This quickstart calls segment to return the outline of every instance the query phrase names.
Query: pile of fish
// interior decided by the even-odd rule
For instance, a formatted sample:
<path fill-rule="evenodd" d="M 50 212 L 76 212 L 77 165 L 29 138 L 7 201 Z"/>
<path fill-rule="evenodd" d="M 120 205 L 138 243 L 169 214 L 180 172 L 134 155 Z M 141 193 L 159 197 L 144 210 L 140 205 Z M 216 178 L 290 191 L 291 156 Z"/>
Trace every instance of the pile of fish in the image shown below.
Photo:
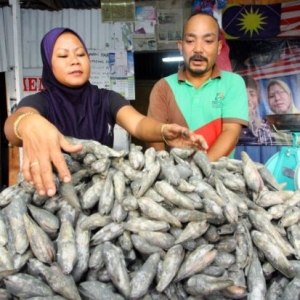
<path fill-rule="evenodd" d="M 299 299 L 300 295 L 300 230 L 300 191 L 285 191 L 285 184 L 279 184 L 265 166 L 253 161 L 246 152 L 241 152 L 241 160 L 224 157 L 215 162 L 210 162 L 205 153 L 194 148 L 174 148 L 169 152 L 149 148 L 144 151 L 140 146 L 131 144 L 129 150 L 115 150 L 94 141 L 69 138 L 72 142 L 84 144 L 84 148 L 78 153 L 64 154 L 72 176 L 72 183 L 60 182 L 55 171 L 53 175 L 57 186 L 57 193 L 54 197 L 40 196 L 32 185 L 24 181 L 21 174 L 16 185 L 11 186 L 0 192 L 0 299 L 98 299 L 173 299 L 198 299 L 251 299 L 256 300 Z"/>

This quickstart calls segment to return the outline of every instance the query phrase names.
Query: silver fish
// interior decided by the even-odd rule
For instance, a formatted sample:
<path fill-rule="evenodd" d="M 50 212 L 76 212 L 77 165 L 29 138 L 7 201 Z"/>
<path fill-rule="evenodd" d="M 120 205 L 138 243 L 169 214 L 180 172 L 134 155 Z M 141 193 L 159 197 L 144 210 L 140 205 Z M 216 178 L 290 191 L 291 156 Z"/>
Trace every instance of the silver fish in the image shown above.
<path fill-rule="evenodd" d="M 205 176 L 206 177 L 210 177 L 210 176 L 212 173 L 212 165 L 208 158 L 207 154 L 205 152 L 201 151 L 196 151 L 196 152 L 193 157 L 193 160 L 197 166 L 198 166 Z"/>
<path fill-rule="evenodd" d="M 112 290 L 110 285 L 99 281 L 84 281 L 79 284 L 78 288 L 79 292 L 83 299 L 95 300 L 99 300 L 99 295 L 101 295 L 101 300 L 125 300 L 125 298 L 121 295 L 117 293 L 116 293 Z"/>
<path fill-rule="evenodd" d="M 144 166 L 145 162 L 145 160 L 144 155 L 142 151 L 142 147 L 138 145 L 131 143 L 129 148 L 128 158 L 129 162 L 133 169 L 138 170 L 142 170 Z"/>
<path fill-rule="evenodd" d="M 277 244 L 273 242 L 273 238 L 272 240 L 267 233 L 264 233 L 256 230 L 252 230 L 251 235 L 254 243 L 264 254 L 270 263 L 278 270 L 282 273 L 289 278 L 294 278 L 296 274 L 291 264 L 284 254 L 283 253 L 281 249 Z"/>
<path fill-rule="evenodd" d="M 136 180 L 142 177 L 142 172 L 138 170 L 133 169 L 130 165 L 126 163 L 123 157 L 119 158 L 112 159 L 112 166 L 116 169 L 123 172 L 126 177 L 133 181 L 134 180 Z"/>
<path fill-rule="evenodd" d="M 298 224 L 294 224 L 287 228 L 288 235 L 287 236 L 289 241 L 294 248 L 295 250 L 295 256 L 299 261 L 300 257 L 300 225 Z"/>
<path fill-rule="evenodd" d="M 193 202 L 187 197 L 182 193 L 181 193 L 174 187 L 166 181 L 164 180 L 160 180 L 162 181 L 156 181 L 154 185 L 155 188 L 157 192 L 167 200 L 172 203 L 179 207 L 193 210 L 194 208 Z"/>
<path fill-rule="evenodd" d="M 124 173 L 120 171 L 117 171 L 113 174 L 112 179 L 114 189 L 115 199 L 119 201 L 122 201 L 125 196 L 126 184 Z"/>
<path fill-rule="evenodd" d="M 170 156 L 166 157 L 158 156 L 158 160 L 160 164 L 160 166 L 161 174 L 160 179 L 162 179 L 169 183 L 171 185 L 176 186 L 178 185 L 181 178 L 180 174 L 176 166 L 172 157 Z"/>
<path fill-rule="evenodd" d="M 144 195 L 147 190 L 153 185 L 161 170 L 160 163 L 157 161 L 150 166 L 148 170 L 143 172 L 143 177 L 131 183 L 133 194 L 134 196 L 138 198 Z"/>
<path fill-rule="evenodd" d="M 241 151 L 241 159 L 243 162 L 243 173 L 245 180 L 246 184 L 249 188 L 257 193 L 261 191 L 264 185 L 264 183 L 260 174 L 258 171 L 256 166 L 254 162 L 250 157 L 245 151 Z"/>
<path fill-rule="evenodd" d="M 289 243 L 285 240 L 283 238 L 269 220 L 264 216 L 252 210 L 249 210 L 249 214 L 248 215 L 251 222 L 256 229 L 260 231 L 268 234 L 273 240 L 281 249 L 286 257 L 294 253 L 295 251 Z"/>
<path fill-rule="evenodd" d="M 170 248 L 174 245 L 175 240 L 174 236 L 169 233 L 154 231 L 139 231 L 138 234 L 151 244 L 152 244 L 166 250 Z"/>
<path fill-rule="evenodd" d="M 91 239 L 91 243 L 92 245 L 96 245 L 102 243 L 106 241 L 110 241 L 116 238 L 121 235 L 124 231 L 124 228 L 123 223 L 118 223 L 112 222 L 102 228 L 92 235 Z"/>
<path fill-rule="evenodd" d="M 131 289 L 130 285 L 130 281 L 123 254 L 119 251 L 117 247 L 110 242 L 104 242 L 103 248 L 104 262 L 111 279 L 115 286 L 122 295 L 127 299 L 130 295 Z"/>
<path fill-rule="evenodd" d="M 169 230 L 170 229 L 170 225 L 168 222 L 164 221 L 158 221 L 152 220 L 142 217 L 138 218 L 133 218 L 125 222 L 124 223 L 124 229 L 132 232 L 136 233 L 139 231 L 152 231 L 161 231 L 165 232 Z"/>
<path fill-rule="evenodd" d="M 91 251 L 91 253 L 89 259 L 89 268 L 92 269 L 99 270 L 104 267 L 103 250 L 103 243 L 100 244 L 95 246 Z"/>
<path fill-rule="evenodd" d="M 169 249 L 167 251 L 163 261 L 161 273 L 158 280 L 157 284 L 156 289 L 159 292 L 163 292 L 173 279 L 177 273 L 184 258 L 185 253 L 182 245 L 178 244 L 180 245 L 175 245 Z"/>
<path fill-rule="evenodd" d="M 139 253 L 146 254 L 150 255 L 154 253 L 159 253 L 162 257 L 165 255 L 165 251 L 160 247 L 153 244 L 149 242 L 143 237 L 137 234 L 132 234 L 131 237 L 132 243 L 134 247 Z"/>
<path fill-rule="evenodd" d="M 25 228 L 28 238 L 31 249 L 35 256 L 42 262 L 44 262 L 50 264 L 54 261 L 56 257 L 56 253 L 53 242 L 52 241 L 49 237 L 32 219 L 27 213 L 23 217 Z"/>
<path fill-rule="evenodd" d="M 225 252 L 223 251 L 219 251 L 214 261 L 214 265 L 221 267 L 223 267 L 227 269 L 231 266 L 236 263 L 236 258 L 234 254 L 232 253 Z"/>
<path fill-rule="evenodd" d="M 207 244 L 209 245 L 203 245 L 198 247 L 188 255 L 185 257 L 174 279 L 175 281 L 176 282 L 192 276 L 197 273 L 198 273 L 204 269 L 213 262 L 216 257 L 217 253 L 218 252 L 212 248 L 215 246 Z"/>
<path fill-rule="evenodd" d="M 233 236 L 225 236 L 221 237 L 220 238 L 216 244 L 215 247 L 219 252 L 226 252 L 230 253 L 236 250 L 237 245 L 237 241 L 235 237 Z"/>
<path fill-rule="evenodd" d="M 209 223 L 206 221 L 200 221 L 198 222 L 189 222 L 183 230 L 182 232 L 177 239 L 176 238 L 175 244 L 177 244 L 190 240 L 196 239 L 202 235 L 206 232 L 209 226 Z"/>
<path fill-rule="evenodd" d="M 248 296 L 249 300 L 264 300 L 266 295 L 267 287 L 267 285 L 266 280 L 264 276 L 262 267 L 258 257 L 256 249 L 254 249 L 252 254 L 252 258 L 250 263 L 249 266 L 247 274 L 247 281 L 249 292 Z"/>
<path fill-rule="evenodd" d="M 90 173 L 93 174 L 100 174 L 105 177 L 105 176 L 109 169 L 111 165 L 111 160 L 107 157 L 103 157 L 105 158 L 97 159 L 91 163 L 90 168 Z"/>
<path fill-rule="evenodd" d="M 100 197 L 104 184 L 105 180 L 104 179 L 100 181 L 98 181 L 89 187 L 85 192 L 80 200 L 82 208 L 85 209 L 89 209 L 93 208 L 96 204 L 98 204 Z"/>
<path fill-rule="evenodd" d="M 150 198 L 146 197 L 140 197 L 138 201 L 139 206 L 142 212 L 147 216 L 152 219 L 168 222 L 176 227 L 182 227 L 182 225 L 179 220 L 170 213 L 160 205 Z"/>
<path fill-rule="evenodd" d="M 0 246 L 0 267 L 6 270 L 10 270 L 14 269 L 13 258 L 13 257 L 9 251 L 4 246 Z"/>
<path fill-rule="evenodd" d="M 9 222 L 13 235 L 13 239 L 16 251 L 20 254 L 23 254 L 27 249 L 29 245 L 29 242 L 24 223 L 23 217 L 27 211 L 26 203 L 21 199 L 18 197 L 13 199 L 9 205 L 4 208 L 4 212 Z"/>
<path fill-rule="evenodd" d="M 25 273 L 17 273 L 19 274 L 14 274 L 7 277 L 4 280 L 5 285 L 7 290 L 13 295 L 22 299 L 27 298 L 39 296 L 44 297 L 53 295 L 52 289 L 44 282 L 40 279 Z"/>
<path fill-rule="evenodd" d="M 298 223 L 298 222 L 300 219 L 300 209 L 297 207 L 291 207 L 286 210 L 281 218 L 278 223 L 279 226 L 284 227 L 288 227 Z"/>
<path fill-rule="evenodd" d="M 16 253 L 13 258 L 13 266 L 15 270 L 21 270 L 23 266 L 25 266 L 29 260 L 30 259 L 34 257 L 34 255 L 30 248 L 26 251 L 26 252 L 21 255 L 17 253 Z"/>
<path fill-rule="evenodd" d="M 149 169 L 149 166 L 156 161 L 156 150 L 152 147 L 150 147 L 146 149 L 144 153 L 144 165 L 145 169 Z"/>
<path fill-rule="evenodd" d="M 132 195 L 129 195 L 125 197 L 122 202 L 122 205 L 125 211 L 133 211 L 138 209 L 139 208 L 138 203 L 138 201 L 136 197 Z"/>
<path fill-rule="evenodd" d="M 114 191 L 112 178 L 113 174 L 115 171 L 111 169 L 110 170 L 107 175 L 104 183 L 103 188 L 101 191 L 100 197 L 98 205 L 98 211 L 103 215 L 108 215 L 110 212 L 113 206 L 114 202 Z"/>
<path fill-rule="evenodd" d="M 112 221 L 112 220 L 111 216 L 104 216 L 97 212 L 96 213 L 90 214 L 91 215 L 85 217 L 80 223 L 80 226 L 82 230 L 92 230 L 96 229 L 100 227 L 103 227 L 111 223 Z"/>
<path fill-rule="evenodd" d="M 246 281 L 245 277 L 244 270 L 236 266 L 238 265 L 233 265 L 228 270 L 228 274 L 226 278 L 233 281 L 233 285 L 231 285 L 222 290 L 222 294 L 230 298 L 235 299 L 237 298 L 240 299 L 247 296 L 247 290 Z"/>
<path fill-rule="evenodd" d="M 196 274 L 198 275 L 191 276 L 187 281 L 185 284 L 185 290 L 190 294 L 195 296 L 200 295 L 207 295 L 214 294 L 232 285 L 233 285 L 233 281 L 229 279 L 217 277 L 210 276 L 202 274 Z"/>
<path fill-rule="evenodd" d="M 295 277 L 288 283 L 284 289 L 281 300 L 298 299 L 300 298 L 300 279 L 299 277 Z"/>
<path fill-rule="evenodd" d="M 249 229 L 247 227 L 243 221 L 242 221 L 237 224 L 234 235 L 236 240 L 236 263 L 239 268 L 243 269 L 250 263 L 253 253 L 253 246 L 251 237 Z"/>
<path fill-rule="evenodd" d="M 278 277 L 273 280 L 268 289 L 266 295 L 265 300 L 277 300 L 282 299 L 282 295 L 285 288 L 290 281 L 290 280 L 283 276 Z"/>
<path fill-rule="evenodd" d="M 130 282 L 131 290 L 130 295 L 130 299 L 137 299 L 143 296 L 148 292 L 149 288 L 152 283 L 155 276 L 157 272 L 158 264 L 160 260 L 160 255 L 157 253 L 153 253 L 147 258 L 145 262 L 142 266 L 134 275 Z"/>
<path fill-rule="evenodd" d="M 59 218 L 52 213 L 44 209 L 28 204 L 27 206 L 30 212 L 34 219 L 41 228 L 47 233 L 54 233 L 58 232 L 58 231 L 60 224 Z"/>
<path fill-rule="evenodd" d="M 254 199 L 254 202 L 258 205 L 262 207 L 268 207 L 279 204 L 283 204 L 284 202 L 279 193 L 275 191 L 270 191 L 264 188 L 263 188 L 259 194 L 257 198 Z"/>
<path fill-rule="evenodd" d="M 74 228 L 71 223 L 71 222 L 66 220 L 62 222 L 60 227 L 59 234 L 57 238 L 57 261 L 61 268 L 63 273 L 66 274 L 70 274 L 74 267 L 77 261 L 77 251 Z"/>
<path fill-rule="evenodd" d="M 69 299 L 80 300 L 81 298 L 74 280 L 73 276 L 65 274 L 64 275 L 62 271 L 58 265 L 54 263 L 49 267 L 44 267 L 44 270 L 42 274 L 43 276 L 46 280 L 49 285 L 53 290 L 54 291 L 67 299 Z"/>
<path fill-rule="evenodd" d="M 75 235 L 77 254 L 77 261 L 71 273 L 72 277 L 76 283 L 79 282 L 86 270 L 87 272 L 90 253 L 90 239 L 91 233 L 87 230 L 83 230 L 80 223 L 84 222 L 87 217 L 84 214 L 80 213 L 80 214 L 77 221 L 75 229 Z"/>
<path fill-rule="evenodd" d="M 117 223 L 121 223 L 123 221 L 127 218 L 128 213 L 124 208 L 123 206 L 119 201 L 115 200 L 110 214 L 113 221 Z"/>

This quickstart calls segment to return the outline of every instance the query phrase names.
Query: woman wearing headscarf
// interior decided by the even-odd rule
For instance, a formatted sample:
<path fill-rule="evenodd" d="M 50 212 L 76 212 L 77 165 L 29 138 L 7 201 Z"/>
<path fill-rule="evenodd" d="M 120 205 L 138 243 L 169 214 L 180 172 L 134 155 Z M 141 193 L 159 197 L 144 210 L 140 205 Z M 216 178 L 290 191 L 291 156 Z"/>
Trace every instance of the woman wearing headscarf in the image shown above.
<path fill-rule="evenodd" d="M 267 91 L 268 101 L 270 108 L 274 114 L 287 114 L 300 113 L 300 111 L 295 105 L 293 100 L 292 93 L 289 87 L 284 81 L 272 79 L 268 83 L 267 87 Z"/>
<path fill-rule="evenodd" d="M 56 187 L 53 178 L 53 166 L 57 170 L 60 179 L 65 182 L 71 182 L 71 176 L 62 152 L 76 152 L 81 150 L 83 146 L 69 142 L 64 136 L 68 136 L 80 139 L 88 139 L 97 141 L 109 147 L 113 147 L 113 130 L 116 123 L 137 138 L 146 141 L 163 141 L 174 147 L 187 146 L 196 146 L 200 149 L 207 149 L 207 144 L 203 137 L 195 134 L 184 127 L 174 124 L 163 124 L 136 111 L 124 97 L 113 91 L 99 88 L 89 82 L 90 72 L 90 62 L 87 49 L 81 37 L 75 32 L 68 28 L 55 28 L 48 32 L 41 41 L 41 53 L 43 65 L 42 76 L 42 82 L 45 90 L 34 95 L 28 96 L 21 100 L 15 112 L 7 118 L 4 129 L 6 136 L 10 143 L 23 148 L 23 161 L 22 170 L 25 179 L 35 185 L 40 195 L 53 196 L 56 192 Z"/>

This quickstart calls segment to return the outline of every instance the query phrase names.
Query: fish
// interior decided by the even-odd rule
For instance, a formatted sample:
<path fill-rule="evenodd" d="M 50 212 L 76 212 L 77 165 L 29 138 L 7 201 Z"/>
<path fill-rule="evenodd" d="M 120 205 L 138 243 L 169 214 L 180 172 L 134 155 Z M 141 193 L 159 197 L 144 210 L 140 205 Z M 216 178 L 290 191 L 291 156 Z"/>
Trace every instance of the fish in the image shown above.
<path fill-rule="evenodd" d="M 158 193 L 171 203 L 179 207 L 188 209 L 193 210 L 194 208 L 193 202 L 187 197 L 182 193 L 181 193 L 173 186 L 166 181 L 164 180 L 160 180 L 162 181 L 156 181 L 154 185 L 154 187 Z"/>
<path fill-rule="evenodd" d="M 10 294 L 22 299 L 26 298 L 39 297 L 43 297 L 52 296 L 53 292 L 51 288 L 44 282 L 38 278 L 25 273 L 20 273 L 16 274 L 10 275 L 4 279 L 4 283 L 6 288 Z"/>
<path fill-rule="evenodd" d="M 31 249 L 35 256 L 42 262 L 50 264 L 56 259 L 56 252 L 53 241 L 50 238 L 32 219 L 27 213 L 23 215 L 23 217 L 24 225 Z"/>
<path fill-rule="evenodd" d="M 269 237 L 267 233 L 264 233 L 257 230 L 252 230 L 251 233 L 252 238 L 254 243 L 264 254 L 270 263 L 279 271 L 289 278 L 294 278 L 296 275 L 295 271 L 292 266 L 291 264 L 284 254 L 279 246 Z"/>
<path fill-rule="evenodd" d="M 147 294 L 149 288 L 152 283 L 155 276 L 157 272 L 158 264 L 160 261 L 160 257 L 159 253 L 153 253 L 146 259 L 144 263 L 134 275 L 130 282 L 130 285 L 131 289 L 129 298 L 132 299 L 138 299 L 142 297 Z"/>
<path fill-rule="evenodd" d="M 252 255 L 252 259 L 251 259 L 247 273 L 247 282 L 249 290 L 249 295 L 248 293 L 249 300 L 264 300 L 266 296 L 267 288 L 267 283 L 263 273 L 263 271 L 261 263 L 259 260 L 258 256 L 257 251 L 258 250 L 254 249 Z"/>
<path fill-rule="evenodd" d="M 126 300 L 123 296 L 119 294 L 114 292 L 109 284 L 98 281 L 84 281 L 79 284 L 78 289 L 79 292 L 82 298 L 83 299 L 98 300 L 100 294 L 102 300 Z"/>
<path fill-rule="evenodd" d="M 75 232 L 73 227 L 70 221 L 66 220 L 62 222 L 61 223 L 61 224 L 59 232 L 57 239 L 57 261 L 62 270 L 63 274 L 70 274 L 74 267 L 77 261 L 77 250 L 75 236 Z"/>
<path fill-rule="evenodd" d="M 208 244 L 206 245 L 202 245 L 198 247 L 194 250 L 188 255 L 186 255 L 174 279 L 175 282 L 177 282 L 190 277 L 197 273 L 201 272 L 203 270 L 209 265 L 213 262 L 216 257 L 217 253 L 217 250 L 213 249 L 215 245 Z"/>
<path fill-rule="evenodd" d="M 258 193 L 263 189 L 264 185 L 264 183 L 262 178 L 255 164 L 248 154 L 244 151 L 242 151 L 241 154 L 241 159 L 243 163 L 243 173 L 247 187 L 253 191 Z"/>
<path fill-rule="evenodd" d="M 122 253 L 117 246 L 106 240 L 103 245 L 103 256 L 105 265 L 112 281 L 117 290 L 126 298 L 129 298 L 131 291 L 130 280 L 124 257 Z"/>
<path fill-rule="evenodd" d="M 206 296 L 212 294 L 214 294 L 232 285 L 233 285 L 233 281 L 229 279 L 225 278 L 216 277 L 210 276 L 203 274 L 197 274 L 190 277 L 185 284 L 185 290 L 190 294 L 194 296 L 202 295 Z"/>
<path fill-rule="evenodd" d="M 160 293 L 164 291 L 174 278 L 178 272 L 185 255 L 184 247 L 180 244 L 177 245 L 174 245 L 170 248 L 167 251 L 163 259 L 162 265 L 162 269 L 157 282 L 156 289 Z"/>
<path fill-rule="evenodd" d="M 153 219 L 167 222 L 176 227 L 182 227 L 182 225 L 180 221 L 174 216 L 160 205 L 154 201 L 150 198 L 146 197 L 142 197 L 138 199 L 138 201 L 139 207 L 143 213 L 151 219 Z"/>

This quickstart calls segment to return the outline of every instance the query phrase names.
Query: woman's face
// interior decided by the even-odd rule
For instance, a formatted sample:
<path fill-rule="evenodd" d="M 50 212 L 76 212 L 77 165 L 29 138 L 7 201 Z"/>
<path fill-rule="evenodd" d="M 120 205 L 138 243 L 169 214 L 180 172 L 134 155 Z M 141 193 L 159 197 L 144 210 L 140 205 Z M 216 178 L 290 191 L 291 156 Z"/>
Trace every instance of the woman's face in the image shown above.
<path fill-rule="evenodd" d="M 257 89 L 255 89 L 248 87 L 247 88 L 248 99 L 249 113 L 250 115 L 254 113 L 257 108 L 258 104 L 258 94 L 256 90 Z"/>
<path fill-rule="evenodd" d="M 69 32 L 67 32 L 60 35 L 57 39 L 55 43 L 51 60 L 53 73 L 57 80 L 61 83 L 69 87 L 77 87 L 81 86 L 89 80 L 90 74 L 90 61 L 88 56 L 83 45 L 79 39 L 73 34 Z"/>
<path fill-rule="evenodd" d="M 280 85 L 276 84 L 269 86 L 268 93 L 268 97 L 269 105 L 272 111 L 277 114 L 282 114 L 287 113 L 287 112 L 291 106 L 292 102 L 291 98 L 288 92 L 281 87 Z"/>

